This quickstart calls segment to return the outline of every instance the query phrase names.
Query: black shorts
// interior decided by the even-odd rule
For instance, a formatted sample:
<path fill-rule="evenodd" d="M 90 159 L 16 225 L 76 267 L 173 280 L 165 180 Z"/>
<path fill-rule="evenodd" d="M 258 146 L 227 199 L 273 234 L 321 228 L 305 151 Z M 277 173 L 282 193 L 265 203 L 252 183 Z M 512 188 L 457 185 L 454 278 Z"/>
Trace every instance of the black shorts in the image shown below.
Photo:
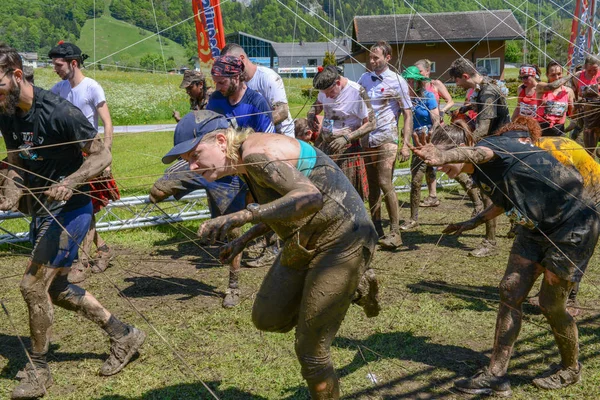
<path fill-rule="evenodd" d="M 568 221 L 552 233 L 546 233 L 546 237 L 537 230 L 531 230 L 518 226 L 517 234 L 510 254 L 516 254 L 527 259 L 538 263 L 564 280 L 575 282 L 580 281 L 594 252 L 598 240 L 600 225 L 600 219 L 595 209 L 586 208 L 579 214 Z"/>

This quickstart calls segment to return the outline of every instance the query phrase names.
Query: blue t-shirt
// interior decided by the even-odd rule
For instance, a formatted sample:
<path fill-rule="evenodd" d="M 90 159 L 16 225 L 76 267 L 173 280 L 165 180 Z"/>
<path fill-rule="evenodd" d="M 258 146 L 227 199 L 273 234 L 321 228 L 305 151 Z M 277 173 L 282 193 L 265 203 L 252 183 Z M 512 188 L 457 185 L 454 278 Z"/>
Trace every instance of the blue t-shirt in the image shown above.
<path fill-rule="evenodd" d="M 413 129 L 420 128 L 424 126 L 429 126 L 433 125 L 430 111 L 438 107 L 438 104 L 434 94 L 428 91 L 423 90 L 423 97 L 413 99 Z"/>
<path fill-rule="evenodd" d="M 275 133 L 275 128 L 272 122 L 272 110 L 263 96 L 254 90 L 247 88 L 241 100 L 236 105 L 231 105 L 226 97 L 223 96 L 219 91 L 215 91 L 211 96 L 207 105 L 207 109 L 226 116 L 233 127 L 240 128 L 252 128 L 255 132 Z"/>

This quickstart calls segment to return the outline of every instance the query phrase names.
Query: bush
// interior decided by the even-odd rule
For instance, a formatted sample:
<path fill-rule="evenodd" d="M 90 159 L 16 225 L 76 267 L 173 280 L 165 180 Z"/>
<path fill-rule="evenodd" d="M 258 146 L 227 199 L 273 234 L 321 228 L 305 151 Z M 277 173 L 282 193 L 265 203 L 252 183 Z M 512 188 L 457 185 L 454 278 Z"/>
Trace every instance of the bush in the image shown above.
<path fill-rule="evenodd" d="M 303 97 L 316 100 L 317 99 L 318 91 L 311 86 L 302 86 L 301 88 L 301 92 Z"/>
<path fill-rule="evenodd" d="M 506 85 L 509 91 L 509 97 L 516 97 L 518 89 L 521 84 L 520 82 L 507 82 Z"/>

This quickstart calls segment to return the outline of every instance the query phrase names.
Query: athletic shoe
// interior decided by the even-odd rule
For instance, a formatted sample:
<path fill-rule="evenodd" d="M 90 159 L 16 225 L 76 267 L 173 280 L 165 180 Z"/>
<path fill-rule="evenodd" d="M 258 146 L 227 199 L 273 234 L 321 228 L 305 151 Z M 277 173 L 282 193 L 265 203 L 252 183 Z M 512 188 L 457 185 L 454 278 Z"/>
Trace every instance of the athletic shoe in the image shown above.
<path fill-rule="evenodd" d="M 564 388 L 571 385 L 579 382 L 581 378 L 581 373 L 582 367 L 581 363 L 578 363 L 578 370 L 571 368 L 563 368 L 562 365 L 553 363 L 550 367 L 550 369 L 540 377 L 533 380 L 533 385 L 540 389 L 552 390 Z"/>
<path fill-rule="evenodd" d="M 54 384 L 48 365 L 44 368 L 39 367 L 35 368 L 29 363 L 27 363 L 26 367 L 17 373 L 17 377 L 21 380 L 19 385 L 13 389 L 11 396 L 11 400 L 32 399 L 43 397 L 46 393 L 46 389 Z"/>
<path fill-rule="evenodd" d="M 436 207 L 440 205 L 440 200 L 436 197 L 431 196 L 427 196 L 425 199 L 421 200 L 420 205 L 420 207 Z"/>
<path fill-rule="evenodd" d="M 475 394 L 494 395 L 498 397 L 510 397 L 512 393 L 509 380 L 506 375 L 498 377 L 493 375 L 489 370 L 488 367 L 485 367 L 478 371 L 472 377 L 459 380 L 454 383 L 454 388 L 464 393 Z"/>
<path fill-rule="evenodd" d="M 387 250 L 394 250 L 401 246 L 402 245 L 402 241 L 401 236 L 399 232 L 391 232 L 380 239 L 379 239 L 378 243 L 381 247 L 382 249 Z"/>
<path fill-rule="evenodd" d="M 142 331 L 132 326 L 129 326 L 129 333 L 125 336 L 119 339 L 110 338 L 111 345 L 110 354 L 108 358 L 100 369 L 99 374 L 103 376 L 108 376 L 113 375 L 121 371 L 128 363 L 141 346 L 145 340 L 146 334 Z"/>
<path fill-rule="evenodd" d="M 416 221 L 412 219 L 408 219 L 410 220 L 405 221 L 400 227 L 401 230 L 408 231 L 413 229 L 419 226 L 419 223 Z"/>
<path fill-rule="evenodd" d="M 70 283 L 75 284 L 80 283 L 84 281 L 89 277 L 91 273 L 91 269 L 89 264 L 84 262 L 80 259 L 74 264 L 70 268 L 70 270 L 67 278 Z"/>
<path fill-rule="evenodd" d="M 262 255 L 254 260 L 250 260 L 245 262 L 244 266 L 248 268 L 256 268 L 267 267 L 272 265 L 277 255 L 277 253 L 273 247 L 274 246 L 266 247 Z"/>
<path fill-rule="evenodd" d="M 484 239 L 479 247 L 469 252 L 469 255 L 474 257 L 481 258 L 492 256 L 498 253 L 498 249 L 496 244 L 486 239 Z"/>
<path fill-rule="evenodd" d="M 105 245 L 98 249 L 96 257 L 92 266 L 92 273 L 100 273 L 104 271 L 109 268 L 112 257 L 112 253 L 109 247 Z"/>
<path fill-rule="evenodd" d="M 222 303 L 222 307 L 227 309 L 232 308 L 240 304 L 241 298 L 240 300 L 240 296 L 241 292 L 239 288 L 229 288 L 226 290 L 226 294 L 224 298 Z"/>
<path fill-rule="evenodd" d="M 377 278 L 373 269 L 369 268 L 365 272 L 361 277 L 355 294 L 354 303 L 362 307 L 365 313 L 368 318 L 376 317 L 380 313 L 381 308 L 378 297 L 378 291 L 379 291 Z"/>
<path fill-rule="evenodd" d="M 267 246 L 266 241 L 262 237 L 258 239 L 253 243 L 253 244 L 245 248 L 246 255 L 250 258 L 257 258 L 261 256 L 266 250 Z"/>

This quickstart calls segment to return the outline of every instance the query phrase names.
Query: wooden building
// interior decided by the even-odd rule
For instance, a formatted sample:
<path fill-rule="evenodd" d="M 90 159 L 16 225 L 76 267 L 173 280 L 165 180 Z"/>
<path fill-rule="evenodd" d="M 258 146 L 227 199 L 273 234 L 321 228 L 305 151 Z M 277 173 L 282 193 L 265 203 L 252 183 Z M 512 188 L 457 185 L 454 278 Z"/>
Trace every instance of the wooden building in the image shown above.
<path fill-rule="evenodd" d="M 485 67 L 489 76 L 502 79 L 504 74 L 505 41 L 524 39 L 525 32 L 509 9 L 484 11 L 400 15 L 358 16 L 354 17 L 352 55 L 344 58 L 343 63 L 345 76 L 356 81 L 366 69 L 365 64 L 368 60 L 368 49 L 378 41 L 385 40 L 393 47 L 392 64 L 401 71 L 406 67 L 421 59 L 428 59 L 433 63 L 431 76 L 446 81 L 451 81 L 447 71 L 454 60 L 460 57 L 464 57 L 470 60 L 478 67 Z"/>

